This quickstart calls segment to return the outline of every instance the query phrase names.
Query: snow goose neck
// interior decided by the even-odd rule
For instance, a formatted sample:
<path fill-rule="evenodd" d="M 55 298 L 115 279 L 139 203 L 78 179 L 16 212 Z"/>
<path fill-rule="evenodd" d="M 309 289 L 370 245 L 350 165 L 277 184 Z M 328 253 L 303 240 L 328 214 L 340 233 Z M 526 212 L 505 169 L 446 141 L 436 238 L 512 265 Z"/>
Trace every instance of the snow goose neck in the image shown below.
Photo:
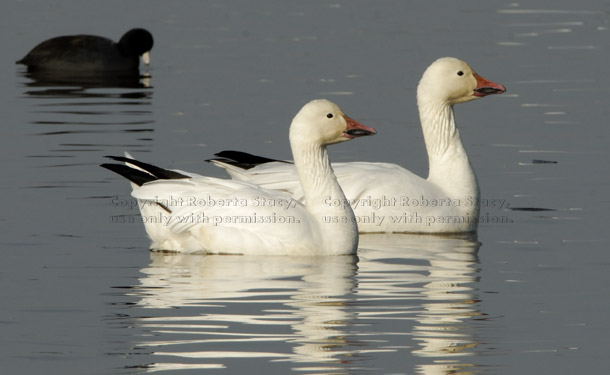
<path fill-rule="evenodd" d="M 360 232 L 460 233 L 476 231 L 478 227 L 480 198 L 477 180 L 463 145 L 454 119 L 453 106 L 493 94 L 501 94 L 507 90 L 504 86 L 482 78 L 465 62 L 455 58 L 445 57 L 437 60 L 429 66 L 421 78 L 417 90 L 417 100 L 420 119 L 429 161 L 429 174 L 427 178 L 423 178 L 396 164 L 363 162 L 332 163 L 332 167 L 354 210 Z M 288 192 L 297 200 L 302 200 L 304 196 L 292 165 L 284 162 L 261 159 L 252 155 L 235 151 L 226 151 L 216 154 L 221 157 L 210 161 L 226 169 L 233 179 L 252 182 L 261 186 Z"/>
<path fill-rule="evenodd" d="M 132 182 L 132 196 L 138 199 L 145 228 L 152 241 L 151 250 L 232 254 L 325 255 L 355 254 L 358 243 L 358 231 L 353 212 L 334 174 L 329 161 L 326 146 L 366 135 L 373 135 L 376 131 L 346 116 L 336 104 L 326 100 L 315 100 L 305 105 L 293 119 L 290 129 L 290 140 L 295 165 L 307 204 L 303 205 L 284 193 L 259 187 L 250 183 L 206 177 L 184 172 L 166 170 L 126 157 L 110 157 L 126 164 L 101 164 L 106 168 L 122 175 Z"/>

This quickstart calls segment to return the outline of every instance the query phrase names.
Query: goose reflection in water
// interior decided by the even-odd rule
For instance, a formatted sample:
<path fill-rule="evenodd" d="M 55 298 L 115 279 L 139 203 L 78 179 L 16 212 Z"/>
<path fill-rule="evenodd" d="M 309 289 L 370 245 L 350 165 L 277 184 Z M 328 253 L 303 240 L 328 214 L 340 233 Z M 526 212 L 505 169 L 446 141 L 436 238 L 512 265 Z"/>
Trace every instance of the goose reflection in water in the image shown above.
<path fill-rule="evenodd" d="M 417 364 L 415 371 L 419 374 L 452 374 L 476 367 L 473 363 L 464 362 L 461 357 L 474 355 L 479 343 L 474 334 L 472 321 L 480 319 L 483 314 L 478 309 L 478 299 L 474 296 L 478 279 L 478 251 L 481 245 L 475 235 L 442 236 L 393 234 L 371 234 L 361 236 L 360 264 L 360 291 L 379 301 L 379 307 L 372 317 L 384 318 L 385 311 L 394 311 L 393 319 L 408 319 L 416 322 L 411 328 L 410 334 L 418 344 L 410 352 L 416 357 L 430 359 L 431 363 Z M 369 274 L 376 276 L 369 282 L 362 280 Z"/>
<path fill-rule="evenodd" d="M 269 256 L 210 256 L 153 253 L 150 267 L 141 270 L 146 276 L 140 280 L 138 306 L 157 309 L 169 308 L 180 313 L 154 318 L 141 318 L 138 323 L 148 329 L 159 340 L 140 342 L 136 345 L 156 348 L 154 355 L 220 360 L 230 358 L 268 358 L 298 362 L 326 363 L 341 354 L 341 347 L 346 345 L 344 328 L 353 322 L 355 314 L 346 308 L 346 296 L 353 290 L 357 257 L 351 256 L 303 257 Z M 197 315 L 182 315 L 184 309 L 197 311 Z M 294 353 L 286 353 L 285 342 L 294 348 Z M 191 333 L 192 338 L 185 340 L 175 338 Z M 220 351 L 214 348 L 228 346 L 230 350 Z M 167 366 L 167 364 L 155 364 L 154 368 Z"/>
<path fill-rule="evenodd" d="M 207 256 L 151 252 L 151 264 L 143 270 L 139 285 L 131 288 L 129 294 L 138 298 L 129 315 L 136 316 L 131 346 L 149 350 L 148 364 L 138 366 L 154 371 L 169 369 L 219 368 L 230 367 L 236 359 L 263 360 L 271 370 L 285 362 L 297 373 L 342 372 L 357 369 L 404 369 L 410 362 L 418 374 L 446 374 L 476 366 L 462 360 L 478 346 L 470 320 L 480 317 L 474 292 L 477 279 L 477 252 L 480 245 L 475 238 L 465 237 L 460 238 L 405 235 L 362 235 L 359 256 L 296 257 L 274 256 Z"/>

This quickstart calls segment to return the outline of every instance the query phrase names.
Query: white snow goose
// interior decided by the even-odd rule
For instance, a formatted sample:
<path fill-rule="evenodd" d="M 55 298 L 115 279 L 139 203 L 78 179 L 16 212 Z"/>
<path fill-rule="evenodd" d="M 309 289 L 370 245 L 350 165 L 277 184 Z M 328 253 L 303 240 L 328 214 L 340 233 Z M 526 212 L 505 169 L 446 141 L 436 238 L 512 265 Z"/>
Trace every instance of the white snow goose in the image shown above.
<path fill-rule="evenodd" d="M 138 200 L 145 228 L 152 241 L 151 249 L 193 253 L 241 254 L 256 255 L 270 254 L 279 255 L 332 255 L 355 254 L 358 244 L 358 231 L 353 212 L 331 168 L 326 146 L 377 132 L 346 116 L 336 104 L 326 100 L 314 100 L 305 105 L 292 120 L 289 137 L 296 169 L 307 205 L 293 199 L 287 194 L 245 182 L 207 177 L 185 172 L 162 169 L 127 157 L 109 157 L 125 164 L 102 164 L 102 166 L 123 176 L 132 182 L 132 196 Z M 344 203 L 339 205 L 328 205 L 327 200 Z"/>
<path fill-rule="evenodd" d="M 445 57 L 437 60 L 429 66 L 422 76 L 417 89 L 417 100 L 420 119 L 429 160 L 429 174 L 427 178 L 423 178 L 396 164 L 373 162 L 349 162 L 332 164 L 340 184 L 354 209 L 360 232 L 462 233 L 477 231 L 480 203 L 479 187 L 454 120 L 453 105 L 466 102 L 493 94 L 500 94 L 506 91 L 505 87 L 481 77 L 465 62 L 455 58 Z M 306 197 L 298 182 L 296 171 L 291 163 L 260 157 L 237 151 L 224 151 L 215 155 L 220 157 L 210 161 L 226 169 L 233 179 L 250 182 L 268 188 L 288 192 L 297 200 L 303 201 Z"/>

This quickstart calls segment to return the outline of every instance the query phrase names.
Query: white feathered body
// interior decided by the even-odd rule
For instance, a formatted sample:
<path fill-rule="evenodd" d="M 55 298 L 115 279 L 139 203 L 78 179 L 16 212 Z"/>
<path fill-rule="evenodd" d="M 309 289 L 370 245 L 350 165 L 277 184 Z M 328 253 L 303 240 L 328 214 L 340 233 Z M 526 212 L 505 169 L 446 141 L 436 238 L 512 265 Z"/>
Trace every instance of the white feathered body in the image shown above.
<path fill-rule="evenodd" d="M 445 176 L 452 181 L 450 190 L 394 164 L 388 163 L 356 162 L 333 163 L 332 167 L 343 190 L 353 210 L 360 232 L 454 233 L 475 231 L 477 227 L 479 212 L 479 191 L 474 173 L 460 173 L 457 169 L 454 176 Z M 286 192 L 299 201 L 303 201 L 303 193 L 294 167 L 289 164 L 278 162 L 262 164 L 251 169 L 245 170 L 215 160 L 215 163 L 226 169 L 233 179 L 250 182 L 265 188 Z M 339 203 L 328 200 L 329 205 Z"/>

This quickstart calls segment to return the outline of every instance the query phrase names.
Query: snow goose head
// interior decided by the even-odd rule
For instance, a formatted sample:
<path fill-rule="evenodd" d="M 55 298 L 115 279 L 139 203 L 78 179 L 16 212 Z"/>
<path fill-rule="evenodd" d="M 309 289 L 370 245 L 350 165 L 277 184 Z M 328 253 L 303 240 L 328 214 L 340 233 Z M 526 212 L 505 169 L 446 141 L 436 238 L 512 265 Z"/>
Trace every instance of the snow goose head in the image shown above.
<path fill-rule="evenodd" d="M 431 100 L 440 101 L 451 105 L 466 102 L 492 94 L 499 94 L 503 93 L 507 90 L 503 85 L 492 82 L 480 76 L 465 62 L 456 58 L 449 57 L 445 57 L 437 60 L 429 66 L 423 75 L 420 81 L 417 94 L 419 100 Z"/>
<path fill-rule="evenodd" d="M 375 129 L 365 126 L 345 115 L 341 109 L 333 102 L 323 99 L 317 99 L 309 102 L 298 112 L 293 121 L 290 130 L 290 137 L 291 143 L 297 142 L 311 144 L 321 146 L 325 146 L 349 140 L 358 137 L 376 134 Z"/>

